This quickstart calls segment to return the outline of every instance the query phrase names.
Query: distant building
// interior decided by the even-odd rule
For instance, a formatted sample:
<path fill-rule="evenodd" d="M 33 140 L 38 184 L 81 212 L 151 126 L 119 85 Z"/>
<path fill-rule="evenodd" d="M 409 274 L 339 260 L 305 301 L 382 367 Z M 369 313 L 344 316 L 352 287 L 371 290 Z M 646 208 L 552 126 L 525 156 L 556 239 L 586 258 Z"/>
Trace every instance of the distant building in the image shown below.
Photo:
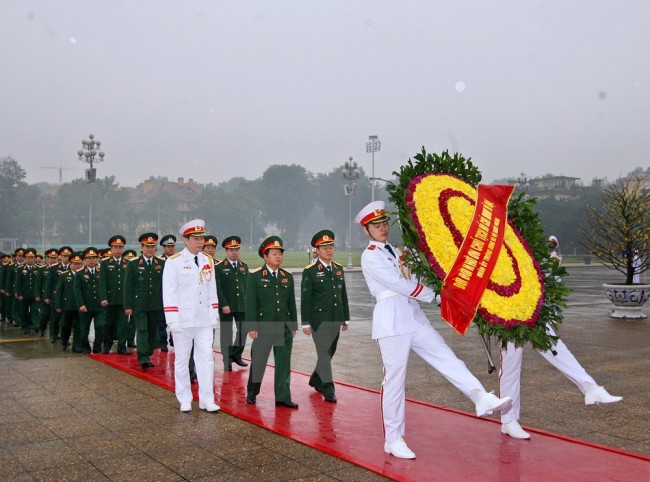
<path fill-rule="evenodd" d="M 576 177 L 572 177 L 560 175 L 558 176 L 549 175 L 542 177 L 528 178 L 523 172 L 519 178 L 513 178 L 505 179 L 506 183 L 515 185 L 518 189 L 523 190 L 531 196 L 538 198 L 545 198 L 566 199 L 577 198 L 584 190 L 581 179 Z"/>

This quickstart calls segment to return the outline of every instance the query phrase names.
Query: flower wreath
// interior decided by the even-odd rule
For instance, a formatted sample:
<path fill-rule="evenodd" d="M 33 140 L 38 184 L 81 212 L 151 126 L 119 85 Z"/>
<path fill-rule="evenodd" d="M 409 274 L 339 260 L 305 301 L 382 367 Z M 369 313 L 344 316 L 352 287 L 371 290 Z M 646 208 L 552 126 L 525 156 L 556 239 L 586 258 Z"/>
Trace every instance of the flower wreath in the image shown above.
<path fill-rule="evenodd" d="M 551 260 L 539 216 L 534 210 L 536 200 L 524 197 L 523 193 L 512 196 L 508 204 L 508 225 L 505 230 L 504 243 L 474 319 L 482 334 L 494 336 L 504 344 L 512 340 L 518 347 L 530 341 L 534 348 L 544 350 L 552 348 L 558 338 L 548 333 L 548 327 L 557 328 L 562 320 L 562 307 L 566 306 L 567 287 L 559 280 L 567 271 Z M 406 264 L 440 295 L 444 280 L 456 258 L 473 217 L 477 188 L 482 176 L 470 160 L 457 153 L 452 157 L 446 150 L 441 154 L 429 154 L 423 148 L 421 152 L 394 174 L 398 176 L 398 183 L 389 183 L 387 187 L 391 201 L 396 205 L 403 241 L 406 246 Z"/>

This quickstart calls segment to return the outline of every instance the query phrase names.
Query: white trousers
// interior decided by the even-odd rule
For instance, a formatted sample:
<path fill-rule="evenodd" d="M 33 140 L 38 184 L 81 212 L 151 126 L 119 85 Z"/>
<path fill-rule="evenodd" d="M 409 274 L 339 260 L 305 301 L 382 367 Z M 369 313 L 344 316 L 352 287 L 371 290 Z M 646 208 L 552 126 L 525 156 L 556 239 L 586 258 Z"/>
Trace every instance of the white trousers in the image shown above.
<path fill-rule="evenodd" d="M 509 342 L 506 349 L 501 349 L 501 364 L 499 378 L 499 397 L 510 396 L 513 401 L 512 406 L 507 410 L 501 412 L 501 423 L 507 423 L 520 418 L 521 404 L 520 381 L 523 358 L 523 347 L 515 347 L 514 343 Z M 536 350 L 545 359 L 571 381 L 584 393 L 585 384 L 597 385 L 595 381 L 584 369 L 562 341 L 558 340 L 554 348 L 556 355 L 550 350 L 546 351 Z M 550 327 L 548 331 L 552 336 L 556 334 Z"/>
<path fill-rule="evenodd" d="M 182 332 L 173 334 L 175 354 L 174 369 L 176 399 L 181 403 L 191 402 L 193 398 L 189 373 L 189 362 L 192 346 L 194 346 L 194 356 L 195 366 L 199 388 L 199 402 L 203 404 L 214 403 L 214 366 L 213 343 L 214 332 L 212 327 L 183 328 Z"/>
<path fill-rule="evenodd" d="M 405 383 L 409 354 L 411 349 L 467 396 L 471 399 L 471 394 L 473 390 L 485 391 L 478 379 L 471 374 L 464 363 L 457 357 L 438 333 L 429 323 L 420 324 L 417 331 L 408 334 L 379 338 L 377 341 L 379 345 L 384 369 L 384 379 L 382 384 L 381 405 L 383 418 L 385 442 L 390 443 L 404 436 L 405 432 Z"/>

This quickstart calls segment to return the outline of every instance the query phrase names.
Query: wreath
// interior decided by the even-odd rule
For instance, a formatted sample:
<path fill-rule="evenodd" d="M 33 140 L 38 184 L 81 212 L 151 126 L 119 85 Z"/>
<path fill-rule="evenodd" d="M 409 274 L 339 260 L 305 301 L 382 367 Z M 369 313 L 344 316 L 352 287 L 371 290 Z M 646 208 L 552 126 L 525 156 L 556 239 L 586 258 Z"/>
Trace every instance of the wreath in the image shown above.
<path fill-rule="evenodd" d="M 567 271 L 550 257 L 542 224 L 534 208 L 536 200 L 520 193 L 512 196 L 508 203 L 508 224 L 505 230 L 503 245 L 473 320 L 483 335 L 496 337 L 504 345 L 511 340 L 518 347 L 530 342 L 535 349 L 547 350 L 552 348 L 558 338 L 549 334 L 548 327 L 555 329 L 562 323 L 562 308 L 566 306 L 568 288 L 560 281 Z M 440 154 L 428 153 L 423 149 L 396 172 L 397 182 L 387 184 L 390 201 L 395 204 L 405 249 L 405 264 L 440 296 L 444 281 L 458 254 L 474 214 L 477 188 L 482 176 L 478 168 L 468 159 L 457 153 L 452 156 L 446 150 Z"/>

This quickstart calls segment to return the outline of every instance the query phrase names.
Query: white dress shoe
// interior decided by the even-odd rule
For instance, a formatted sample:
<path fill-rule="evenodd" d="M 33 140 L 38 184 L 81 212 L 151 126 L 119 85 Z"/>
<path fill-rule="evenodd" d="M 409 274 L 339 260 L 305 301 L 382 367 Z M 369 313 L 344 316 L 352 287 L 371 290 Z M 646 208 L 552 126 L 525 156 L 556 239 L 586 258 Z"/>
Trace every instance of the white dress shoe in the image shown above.
<path fill-rule="evenodd" d="M 531 438 L 530 434 L 524 431 L 516 419 L 512 421 L 507 423 L 502 424 L 501 429 L 501 433 L 509 435 L 511 437 L 518 439 L 529 439 Z"/>
<path fill-rule="evenodd" d="M 190 412 L 192 411 L 192 407 L 191 402 L 184 402 L 180 404 L 180 411 L 183 412 Z"/>
<path fill-rule="evenodd" d="M 400 438 L 390 443 L 386 442 L 384 448 L 385 453 L 391 454 L 399 458 L 410 459 L 416 458 L 415 454 L 411 451 L 402 438 Z"/>
<path fill-rule="evenodd" d="M 614 396 L 610 395 L 604 387 L 600 386 L 596 386 L 592 388 L 592 389 L 585 393 L 585 405 L 601 404 L 613 403 L 621 401 L 624 398 L 620 396 Z"/>
<path fill-rule="evenodd" d="M 495 410 L 506 410 L 511 406 L 512 400 L 510 397 L 498 398 L 491 392 L 484 392 L 480 398 L 476 403 L 476 413 L 479 418 L 486 415 L 492 415 Z"/>
<path fill-rule="evenodd" d="M 216 412 L 220 410 L 220 406 L 219 406 L 213 402 L 209 402 L 205 404 L 201 403 L 199 404 L 199 408 L 208 412 Z"/>

